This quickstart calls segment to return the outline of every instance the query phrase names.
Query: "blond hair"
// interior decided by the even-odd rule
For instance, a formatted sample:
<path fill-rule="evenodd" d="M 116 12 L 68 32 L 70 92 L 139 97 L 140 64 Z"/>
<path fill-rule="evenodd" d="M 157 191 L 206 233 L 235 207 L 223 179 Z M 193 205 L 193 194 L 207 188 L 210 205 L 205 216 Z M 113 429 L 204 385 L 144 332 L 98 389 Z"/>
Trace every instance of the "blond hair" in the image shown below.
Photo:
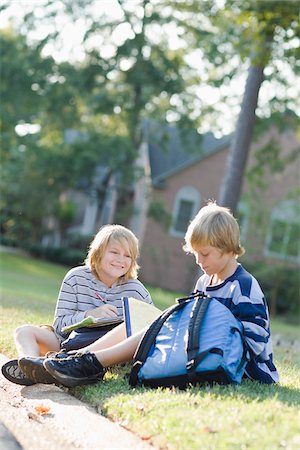
<path fill-rule="evenodd" d="M 185 242 L 183 249 L 187 252 L 192 252 L 203 246 L 208 245 L 217 248 L 223 252 L 232 252 L 237 257 L 242 255 L 245 253 L 245 249 L 240 245 L 240 234 L 239 225 L 229 209 L 218 205 L 213 201 L 209 201 L 207 205 L 200 209 L 200 210 L 188 227 L 185 237 Z"/>
<path fill-rule="evenodd" d="M 98 231 L 90 245 L 87 257 L 86 256 L 85 263 L 97 277 L 97 269 L 100 264 L 108 243 L 113 240 L 118 242 L 127 252 L 128 250 L 132 261 L 129 270 L 121 277 L 125 282 L 129 279 L 136 279 L 138 274 L 139 267 L 137 261 L 139 254 L 138 240 L 134 233 L 122 225 L 117 225 L 105 225 Z"/>

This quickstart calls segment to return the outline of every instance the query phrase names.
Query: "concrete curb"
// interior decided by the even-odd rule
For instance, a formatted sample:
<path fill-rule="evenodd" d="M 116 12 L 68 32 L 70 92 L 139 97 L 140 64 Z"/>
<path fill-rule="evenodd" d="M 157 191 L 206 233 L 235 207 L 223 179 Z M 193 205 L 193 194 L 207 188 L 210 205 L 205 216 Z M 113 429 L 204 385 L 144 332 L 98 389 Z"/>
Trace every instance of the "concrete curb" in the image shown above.
<path fill-rule="evenodd" d="M 18 450 L 22 449 L 21 445 L 19 443 L 15 438 L 14 436 L 2 422 L 0 422 L 0 448 L 7 450 Z"/>
<path fill-rule="evenodd" d="M 16 440 L 15 445 L 19 442 L 24 450 L 32 450 L 36 449 L 43 450 L 68 450 L 72 449 L 89 450 L 93 449 L 106 450 L 153 450 L 154 447 L 123 428 L 118 424 L 110 421 L 95 411 L 95 409 L 73 397 L 55 385 L 48 385 L 38 384 L 26 387 L 13 384 L 0 375 L 0 398 L 1 402 L 0 419 L 4 426 L 4 432 L 2 436 L 1 448 L 9 449 L 9 443 Z M 5 356 L 0 354 L 0 364 L 1 366 L 8 360 Z M 40 413 L 42 408 L 48 409 L 47 413 Z"/>

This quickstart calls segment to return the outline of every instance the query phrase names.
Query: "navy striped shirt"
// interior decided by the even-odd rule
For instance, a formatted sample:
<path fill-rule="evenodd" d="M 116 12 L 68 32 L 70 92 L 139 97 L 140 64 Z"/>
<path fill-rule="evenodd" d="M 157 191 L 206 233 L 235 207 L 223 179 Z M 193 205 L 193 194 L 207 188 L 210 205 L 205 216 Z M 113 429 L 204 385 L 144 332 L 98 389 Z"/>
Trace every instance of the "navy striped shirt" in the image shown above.
<path fill-rule="evenodd" d="M 85 312 L 103 305 L 103 301 L 99 297 L 103 299 L 105 303 L 113 305 L 118 309 L 118 316 L 123 317 L 122 300 L 122 296 L 133 297 L 147 303 L 153 304 L 150 294 L 140 281 L 136 279 L 132 279 L 125 281 L 117 282 L 111 287 L 109 287 L 96 278 L 87 266 L 80 266 L 72 269 L 67 273 L 62 283 L 60 290 L 56 307 L 53 326 L 56 335 L 60 341 L 67 337 L 60 331 L 63 327 L 71 325 L 80 321 L 85 317 Z"/>
<path fill-rule="evenodd" d="M 211 277 L 205 274 L 197 281 L 195 289 L 200 291 L 204 291 L 210 296 L 215 298 L 231 310 L 234 316 L 241 321 L 244 327 L 245 337 L 250 350 L 251 358 L 250 362 L 247 364 L 245 372 L 248 378 L 270 384 L 279 381 L 279 375 L 273 363 L 272 344 L 269 325 L 269 317 L 268 308 L 262 291 L 256 279 L 242 267 L 239 263 L 234 274 L 218 285 L 210 286 Z"/>

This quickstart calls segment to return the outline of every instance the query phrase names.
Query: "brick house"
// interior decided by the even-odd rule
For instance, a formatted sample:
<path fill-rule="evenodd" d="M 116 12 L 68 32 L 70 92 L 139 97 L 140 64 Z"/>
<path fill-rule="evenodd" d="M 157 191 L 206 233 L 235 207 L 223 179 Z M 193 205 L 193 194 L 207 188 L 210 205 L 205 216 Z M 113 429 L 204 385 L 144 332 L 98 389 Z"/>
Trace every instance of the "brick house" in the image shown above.
<path fill-rule="evenodd" d="M 183 252 L 182 247 L 187 226 L 198 210 L 210 199 L 217 199 L 225 168 L 231 137 L 227 136 L 217 139 L 210 132 L 201 138 L 195 133 L 189 131 L 188 136 L 182 136 L 174 126 L 162 126 L 154 122 L 147 122 L 144 127 L 144 138 L 137 163 L 144 175 L 132 186 L 133 215 L 126 225 L 133 230 L 140 240 L 141 253 L 140 262 L 140 277 L 142 281 L 159 287 L 181 292 L 188 292 L 192 290 L 200 270 L 195 264 L 194 257 Z M 287 128 L 282 133 L 274 126 L 252 144 L 247 169 L 249 174 L 245 179 L 242 198 L 239 204 L 238 218 L 241 228 L 241 240 L 247 251 L 241 260 L 262 261 L 272 264 L 276 262 L 300 266 L 300 224 L 299 183 L 300 175 L 299 140 L 293 131 Z M 117 175 L 100 166 L 97 170 L 95 184 L 102 186 L 103 194 L 101 200 L 91 193 L 87 196 L 76 193 L 79 213 L 71 231 L 84 235 L 91 235 L 97 232 L 100 226 L 106 223 L 114 223 L 114 215 L 117 203 Z M 274 158 L 275 151 L 280 151 L 278 157 Z"/>
<path fill-rule="evenodd" d="M 227 136 L 217 140 L 212 134 L 205 135 L 201 142 L 194 141 L 194 152 L 189 145 L 185 146 L 176 129 L 172 127 L 167 128 L 168 137 L 164 148 L 159 144 L 158 129 L 148 124 L 148 128 L 143 146 L 141 160 L 144 167 L 149 167 L 136 189 L 135 204 L 136 217 L 129 224 L 140 238 L 141 243 L 140 276 L 143 281 L 156 286 L 182 292 L 188 292 L 192 290 L 199 273 L 192 255 L 186 255 L 182 249 L 185 231 L 189 222 L 200 208 L 210 199 L 217 199 L 224 172 L 231 137 Z M 252 145 L 248 165 L 248 170 L 258 165 L 259 171 L 254 172 L 253 183 L 257 192 L 250 195 L 253 190 L 251 182 L 245 181 L 238 215 L 241 228 L 242 243 L 247 251 L 243 259 L 265 261 L 273 264 L 277 261 L 300 266 L 299 190 L 297 203 L 296 192 L 299 188 L 300 162 L 297 152 L 299 141 L 291 129 L 281 133 L 273 127 Z M 146 214 L 152 204 L 161 206 L 170 214 L 171 222 L 168 227 Z M 273 144 L 275 151 L 281 149 L 280 157 L 291 161 L 280 168 L 273 164 L 270 149 Z"/>

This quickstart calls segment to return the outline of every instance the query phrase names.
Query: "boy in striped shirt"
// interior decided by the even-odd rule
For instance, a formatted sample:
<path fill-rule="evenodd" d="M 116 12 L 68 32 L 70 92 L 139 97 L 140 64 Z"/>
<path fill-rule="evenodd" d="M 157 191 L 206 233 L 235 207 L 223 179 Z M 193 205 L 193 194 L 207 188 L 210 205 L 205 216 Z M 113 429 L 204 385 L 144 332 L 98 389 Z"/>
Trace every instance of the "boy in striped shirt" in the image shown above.
<path fill-rule="evenodd" d="M 185 238 L 185 250 L 194 254 L 197 263 L 204 273 L 196 283 L 195 289 L 204 292 L 211 297 L 215 298 L 231 310 L 233 314 L 243 324 L 246 341 L 252 358 L 246 366 L 245 376 L 251 379 L 270 384 L 278 381 L 279 377 L 273 362 L 271 334 L 270 334 L 268 309 L 264 295 L 256 279 L 237 262 L 237 258 L 244 254 L 245 250 L 240 244 L 240 237 L 238 224 L 228 209 L 210 202 L 207 206 L 201 209 L 189 226 Z"/>
<path fill-rule="evenodd" d="M 138 267 L 137 259 L 139 255 L 138 238 L 128 229 L 120 225 L 106 225 L 101 228 L 92 241 L 84 265 L 73 268 L 66 275 L 61 286 L 55 312 L 53 326 L 45 326 L 23 325 L 17 328 L 14 336 L 19 359 L 14 359 L 1 366 L 2 374 L 10 381 L 17 384 L 26 385 L 37 383 L 55 383 L 56 381 L 43 367 L 43 357 L 48 352 L 58 352 L 63 348 L 69 350 L 84 347 L 92 343 L 107 332 L 107 327 L 103 328 L 82 329 L 83 333 L 74 332 L 67 338 L 62 329 L 79 322 L 89 316 L 99 319 L 114 319 L 120 322 L 123 318 L 122 303 L 122 296 L 134 297 L 140 301 L 153 304 L 150 294 L 143 284 L 137 279 Z M 29 357 L 30 363 L 26 364 Z"/>

